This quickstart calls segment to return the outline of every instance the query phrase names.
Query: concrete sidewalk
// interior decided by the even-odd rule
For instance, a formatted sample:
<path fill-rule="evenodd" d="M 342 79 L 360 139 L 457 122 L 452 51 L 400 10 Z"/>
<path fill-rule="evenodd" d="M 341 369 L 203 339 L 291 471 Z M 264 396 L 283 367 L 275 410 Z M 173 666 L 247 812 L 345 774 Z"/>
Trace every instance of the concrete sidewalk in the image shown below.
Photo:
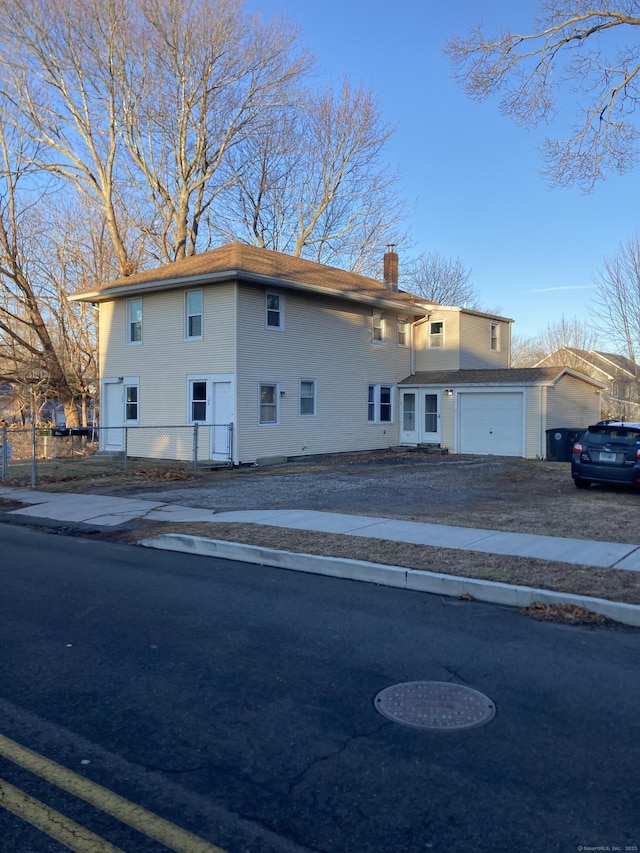
<path fill-rule="evenodd" d="M 175 522 L 239 522 L 419 544 L 427 546 L 531 558 L 577 565 L 640 571 L 640 545 L 505 532 L 309 510 L 257 510 L 216 513 L 209 510 L 146 500 L 97 495 L 39 492 L 34 490 L 0 487 L 0 497 L 30 504 L 27 508 L 11 511 L 11 515 L 112 527 L 138 519 Z M 640 626 L 640 606 L 630 605 L 485 581 L 473 580 L 379 564 L 304 555 L 178 534 L 168 534 L 145 540 L 144 545 L 302 570 L 452 595 L 468 593 L 479 599 L 520 606 L 536 601 L 578 604 L 628 624 Z"/>

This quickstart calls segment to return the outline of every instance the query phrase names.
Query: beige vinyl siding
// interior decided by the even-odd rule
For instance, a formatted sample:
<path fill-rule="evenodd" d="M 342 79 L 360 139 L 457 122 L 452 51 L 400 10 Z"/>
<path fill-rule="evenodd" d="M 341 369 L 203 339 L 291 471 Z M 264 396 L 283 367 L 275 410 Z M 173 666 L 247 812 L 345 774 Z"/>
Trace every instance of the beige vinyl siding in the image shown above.
<path fill-rule="evenodd" d="M 340 451 L 384 448 L 398 443 L 398 394 L 394 384 L 410 372 L 410 349 L 397 346 L 397 314 L 386 310 L 385 343 L 372 342 L 372 310 L 371 306 L 283 290 L 284 330 L 265 329 L 265 289 L 243 286 L 238 288 L 238 410 L 237 441 L 239 462 L 250 462 L 261 457 L 276 455 L 290 456 Z M 393 386 L 394 421 L 390 424 L 368 424 L 367 419 L 367 393 L 369 383 Z M 279 417 L 278 425 L 259 425 L 258 420 L 258 395 L 260 382 L 277 384 Z M 299 415 L 299 384 L 301 379 L 316 381 L 316 416 Z"/>
<path fill-rule="evenodd" d="M 460 369 L 509 368 L 509 324 L 487 317 L 465 312 L 460 312 Z M 499 330 L 498 334 L 499 350 L 491 350 L 491 327 L 493 323 L 498 323 Z"/>
<path fill-rule="evenodd" d="M 455 395 L 448 397 L 444 395 L 444 387 L 434 389 L 440 392 L 441 410 L 441 438 L 440 443 L 441 447 L 453 452 L 455 447 Z"/>
<path fill-rule="evenodd" d="M 187 423 L 187 376 L 191 374 L 235 374 L 235 284 L 203 287 L 203 340 L 185 340 L 185 289 L 143 295 L 142 344 L 133 346 L 126 344 L 126 299 L 102 303 L 100 309 L 101 374 L 102 378 L 132 375 L 139 376 L 139 425 L 178 425 Z"/>
<path fill-rule="evenodd" d="M 547 417 L 547 428 L 573 428 L 586 427 L 600 419 L 600 395 L 597 389 L 573 376 L 565 375 L 548 392 Z"/>
<path fill-rule="evenodd" d="M 460 355 L 459 351 L 460 339 L 460 314 L 458 309 L 437 308 L 433 310 L 428 320 L 416 327 L 415 346 L 415 368 L 417 372 L 431 370 L 451 370 L 460 368 Z M 429 335 L 430 323 L 438 321 L 444 321 L 444 346 L 440 348 L 429 348 Z"/>
<path fill-rule="evenodd" d="M 525 389 L 525 419 L 524 430 L 525 450 L 524 454 L 525 458 L 533 459 L 545 456 L 544 425 L 544 414 L 546 410 L 548 389 L 546 386 L 529 386 Z"/>

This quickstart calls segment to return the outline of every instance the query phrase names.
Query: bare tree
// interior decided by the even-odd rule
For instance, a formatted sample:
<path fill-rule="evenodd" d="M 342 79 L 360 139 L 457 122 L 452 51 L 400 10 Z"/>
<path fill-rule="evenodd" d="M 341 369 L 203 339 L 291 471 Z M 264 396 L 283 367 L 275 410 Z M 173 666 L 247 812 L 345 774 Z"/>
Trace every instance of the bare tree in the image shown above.
<path fill-rule="evenodd" d="M 568 318 L 563 315 L 559 319 L 550 321 L 544 330 L 534 337 L 523 338 L 514 335 L 512 342 L 512 367 L 534 366 L 542 362 L 560 364 L 584 370 L 583 360 L 571 350 L 589 351 L 598 349 L 600 341 L 598 328 L 576 318 Z"/>
<path fill-rule="evenodd" d="M 296 32 L 284 23 L 246 16 L 238 0 L 179 2 L 175 0 L 0 0 L 0 66 L 7 96 L 6 118 L 39 146 L 38 168 L 63 177 L 69 185 L 94 203 L 104 219 L 123 274 L 135 268 L 132 251 L 123 238 L 122 214 L 137 218 L 138 228 L 156 259 L 169 261 L 197 252 L 201 219 L 221 188 L 215 177 L 229 148 L 250 133 L 259 133 L 274 120 L 274 115 L 308 67 L 307 55 L 296 49 Z"/>
<path fill-rule="evenodd" d="M 634 27 L 639 26 L 638 3 L 633 0 L 604 0 L 595 8 L 583 0 L 542 0 L 540 13 L 526 33 L 505 32 L 491 37 L 479 26 L 472 28 L 466 36 L 450 39 L 446 50 L 467 93 L 475 100 L 483 100 L 500 93 L 500 109 L 522 126 L 529 127 L 554 118 L 558 111 L 557 94 L 564 87 L 576 94 L 579 113 L 566 140 L 546 140 L 544 147 L 548 175 L 559 185 L 576 184 L 588 191 L 610 171 L 621 172 L 630 170 L 638 161 L 640 136 L 635 117 L 635 108 L 639 97 L 640 45 Z"/>
<path fill-rule="evenodd" d="M 596 277 L 597 295 L 600 316 L 608 335 L 628 358 L 635 362 L 640 351 L 640 237 L 634 237 L 619 246 L 617 251 L 604 261 Z"/>
<path fill-rule="evenodd" d="M 40 394 L 57 397 L 64 407 L 70 427 L 79 424 L 73 392 L 46 320 L 46 300 L 43 300 L 42 286 L 31 259 L 37 256 L 33 236 L 37 231 L 37 206 L 43 203 L 45 196 L 42 190 L 34 190 L 33 183 L 31 150 L 23 148 L 21 138 L 15 133 L 7 132 L 0 121 L 0 335 L 4 344 L 3 351 L 5 366 L 8 353 L 12 356 L 14 374 L 11 378 L 19 384 L 27 384 L 32 391 L 38 387 Z M 21 193 L 21 186 L 25 184 L 31 192 Z"/>
<path fill-rule="evenodd" d="M 389 172 L 382 155 L 394 129 L 384 122 L 372 93 L 362 85 L 355 87 L 345 78 L 338 92 L 331 87 L 314 96 L 304 93 L 281 114 L 280 121 L 259 137 L 252 136 L 236 149 L 232 160 L 233 182 L 224 200 L 228 211 L 225 226 L 227 237 L 240 232 L 251 243 L 324 263 L 338 265 L 359 271 L 378 270 L 384 246 L 392 239 L 400 241 L 399 231 L 403 210 L 395 191 L 397 174 Z"/>
<path fill-rule="evenodd" d="M 479 296 L 470 281 L 471 270 L 467 268 L 459 257 L 453 258 L 444 256 L 439 251 L 431 251 L 422 254 L 407 264 L 407 270 L 403 277 L 403 288 L 430 301 L 453 306 L 479 308 Z"/>
<path fill-rule="evenodd" d="M 525 367 L 532 367 L 539 363 L 548 353 L 543 350 L 539 336 L 525 337 L 513 333 L 511 343 L 511 362 L 510 367 L 516 368 Z"/>

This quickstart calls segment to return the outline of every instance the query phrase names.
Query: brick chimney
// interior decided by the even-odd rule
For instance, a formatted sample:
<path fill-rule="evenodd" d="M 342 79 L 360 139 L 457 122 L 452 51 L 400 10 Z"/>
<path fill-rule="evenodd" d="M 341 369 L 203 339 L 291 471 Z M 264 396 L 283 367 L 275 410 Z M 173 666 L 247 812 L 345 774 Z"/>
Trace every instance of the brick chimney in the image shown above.
<path fill-rule="evenodd" d="M 383 274 L 384 284 L 388 289 L 398 291 L 398 255 L 394 250 L 396 244 L 389 244 L 384 255 Z"/>

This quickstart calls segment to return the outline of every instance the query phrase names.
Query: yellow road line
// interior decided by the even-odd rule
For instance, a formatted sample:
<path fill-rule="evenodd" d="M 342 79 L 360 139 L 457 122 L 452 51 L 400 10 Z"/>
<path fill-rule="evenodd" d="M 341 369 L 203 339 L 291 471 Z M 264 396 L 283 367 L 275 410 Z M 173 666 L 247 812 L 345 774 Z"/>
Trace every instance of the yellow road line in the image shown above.
<path fill-rule="evenodd" d="M 3 807 L 76 853 L 124 853 L 121 849 L 111 844 L 55 810 L 47 806 L 0 778 L 0 807 Z"/>
<path fill-rule="evenodd" d="M 169 822 L 107 789 L 36 753 L 0 734 L 0 755 L 58 787 L 89 803 L 102 811 L 162 844 L 176 853 L 226 853 L 222 849 Z"/>

